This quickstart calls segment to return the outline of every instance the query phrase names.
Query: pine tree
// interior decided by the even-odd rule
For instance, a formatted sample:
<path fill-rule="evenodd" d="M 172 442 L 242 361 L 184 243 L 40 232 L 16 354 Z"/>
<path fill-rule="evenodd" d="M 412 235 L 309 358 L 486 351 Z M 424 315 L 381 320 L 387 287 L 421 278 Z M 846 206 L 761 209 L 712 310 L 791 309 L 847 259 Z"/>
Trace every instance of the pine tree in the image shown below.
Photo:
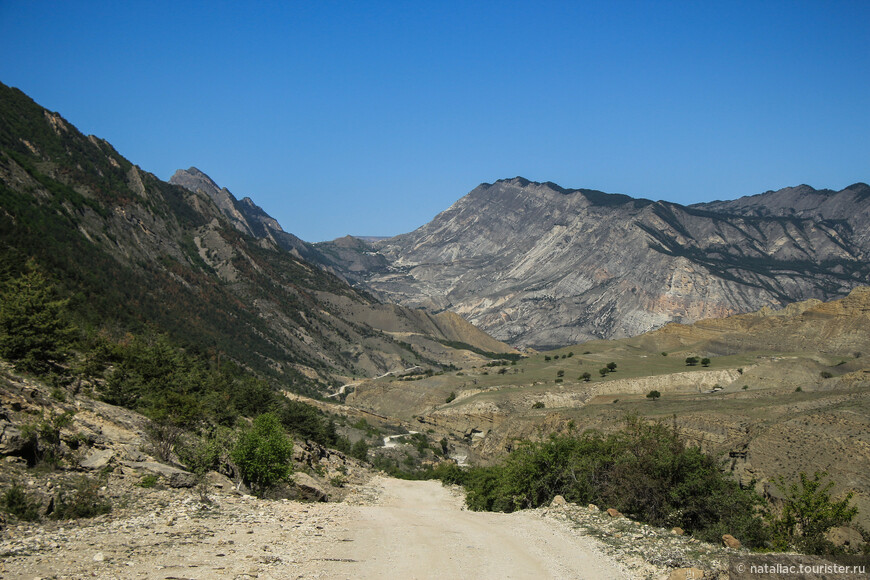
<path fill-rule="evenodd" d="M 0 290 L 0 356 L 13 362 L 17 369 L 34 373 L 46 373 L 68 357 L 75 329 L 66 319 L 67 299 L 55 299 L 51 287 L 43 274 L 36 269 L 34 263 L 29 263 L 27 272 L 17 278 L 9 279 Z"/>

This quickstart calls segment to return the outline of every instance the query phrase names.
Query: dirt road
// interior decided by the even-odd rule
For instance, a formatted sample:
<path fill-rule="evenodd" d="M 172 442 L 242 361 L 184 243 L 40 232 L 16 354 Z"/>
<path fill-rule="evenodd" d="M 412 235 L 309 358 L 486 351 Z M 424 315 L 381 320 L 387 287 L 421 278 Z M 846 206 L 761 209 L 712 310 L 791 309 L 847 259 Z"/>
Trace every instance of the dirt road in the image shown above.
<path fill-rule="evenodd" d="M 542 517 L 540 511 L 500 514 L 465 511 L 461 495 L 432 481 L 414 482 L 376 477 L 364 485 L 352 488 L 346 502 L 312 504 L 289 501 L 271 501 L 221 493 L 204 505 L 192 491 L 127 489 L 128 504 L 95 519 L 10 525 L 0 533 L 0 579 L 82 579 L 86 578 L 174 580 L 243 579 L 433 579 L 472 578 L 477 579 L 624 578 L 629 576 L 613 559 L 598 552 L 596 541 L 582 534 L 564 522 Z"/>
<path fill-rule="evenodd" d="M 328 578 L 385 579 L 461 578 L 492 579 L 594 578 L 611 579 L 626 576 L 621 569 L 597 551 L 594 540 L 576 534 L 569 528 L 530 513 L 499 514 L 465 511 L 461 497 L 433 481 L 412 482 L 379 477 L 371 483 L 382 489 L 377 505 L 354 507 L 346 526 L 345 536 L 324 550 L 322 572 Z"/>

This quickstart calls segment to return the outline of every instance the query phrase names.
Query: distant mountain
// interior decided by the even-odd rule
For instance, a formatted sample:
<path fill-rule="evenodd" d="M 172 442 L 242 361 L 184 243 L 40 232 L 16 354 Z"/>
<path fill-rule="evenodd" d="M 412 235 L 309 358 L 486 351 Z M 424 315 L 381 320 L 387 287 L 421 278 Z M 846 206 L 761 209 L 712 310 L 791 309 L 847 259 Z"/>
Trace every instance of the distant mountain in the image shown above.
<path fill-rule="evenodd" d="M 476 352 L 506 352 L 511 350 L 450 313 L 436 316 L 380 303 L 303 258 L 315 254 L 310 245 L 281 230 L 280 225 L 247 198 L 239 201 L 195 168 L 172 177 L 181 186 L 165 182 L 133 165 L 104 140 L 82 134 L 59 114 L 45 110 L 20 91 L 0 84 L 0 282 L 24 270 L 26 262 L 34 260 L 67 297 L 81 324 L 115 333 L 149 328 L 170 334 L 176 341 L 274 377 L 285 387 L 314 394 L 356 376 L 371 376 L 415 365 L 433 367 L 486 359 Z"/>
<path fill-rule="evenodd" d="M 535 183 L 519 177 L 481 185 L 416 231 L 369 245 L 360 242 L 352 257 L 365 255 L 371 266 L 363 267 L 358 259 L 346 261 L 358 279 L 378 295 L 408 306 L 454 311 L 491 335 L 510 344 L 543 347 L 572 344 L 590 339 L 634 336 L 673 321 L 689 323 L 704 318 L 721 317 L 813 298 L 829 301 L 870 280 L 870 186 L 858 183 L 840 192 L 818 191 L 805 185 L 737 200 L 687 206 L 585 189 L 565 189 L 553 183 Z"/>

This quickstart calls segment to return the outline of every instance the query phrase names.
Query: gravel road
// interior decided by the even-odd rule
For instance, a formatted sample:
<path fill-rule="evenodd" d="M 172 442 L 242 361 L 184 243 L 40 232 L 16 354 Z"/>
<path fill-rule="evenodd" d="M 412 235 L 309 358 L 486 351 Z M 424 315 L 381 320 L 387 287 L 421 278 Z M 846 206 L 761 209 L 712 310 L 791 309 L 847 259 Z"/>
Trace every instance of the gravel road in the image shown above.
<path fill-rule="evenodd" d="M 217 495 L 210 504 L 202 504 L 192 492 L 138 490 L 142 493 L 129 499 L 129 505 L 92 520 L 12 525 L 3 530 L 0 546 L 0 579 L 69 579 L 90 578 L 183 580 L 267 578 L 272 579 L 372 579 L 474 578 L 478 580 L 514 578 L 625 578 L 630 576 L 613 558 L 602 553 L 599 543 L 563 521 L 543 517 L 539 511 L 502 514 L 465 511 L 461 494 L 434 481 L 411 482 L 377 476 L 364 485 L 351 489 L 346 502 L 310 504 L 288 501 L 270 501 L 229 494 Z"/>
<path fill-rule="evenodd" d="M 334 542 L 324 550 L 321 574 L 326 578 L 382 579 L 387 578 L 421 579 L 425 578 L 528 579 L 557 578 L 625 578 L 623 570 L 599 552 L 593 539 L 578 534 L 566 525 L 526 512 L 507 514 L 473 512 L 464 510 L 462 497 L 434 481 L 412 482 L 378 477 L 371 484 L 380 488 L 377 505 L 355 507 L 346 520 L 343 541 Z"/>

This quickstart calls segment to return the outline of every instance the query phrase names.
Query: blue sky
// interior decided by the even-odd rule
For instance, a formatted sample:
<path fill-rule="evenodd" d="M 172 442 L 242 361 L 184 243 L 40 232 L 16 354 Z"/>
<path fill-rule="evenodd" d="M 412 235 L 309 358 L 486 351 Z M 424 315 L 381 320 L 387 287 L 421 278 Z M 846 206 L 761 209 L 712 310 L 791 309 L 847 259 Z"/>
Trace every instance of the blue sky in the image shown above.
<path fill-rule="evenodd" d="M 84 132 L 106 138 L 128 159 L 165 180 L 178 168 L 198 167 L 239 197 L 250 196 L 291 232 L 311 242 L 346 235 L 394 235 L 418 228 L 480 183 L 521 175 L 529 179 L 684 203 L 731 198 L 802 183 L 835 190 L 870 177 L 870 1 L 519 2 L 221 2 L 53 2 L 1 0 L 0 13 L 0 82 L 18 87 L 43 106 L 57 111 Z"/>

